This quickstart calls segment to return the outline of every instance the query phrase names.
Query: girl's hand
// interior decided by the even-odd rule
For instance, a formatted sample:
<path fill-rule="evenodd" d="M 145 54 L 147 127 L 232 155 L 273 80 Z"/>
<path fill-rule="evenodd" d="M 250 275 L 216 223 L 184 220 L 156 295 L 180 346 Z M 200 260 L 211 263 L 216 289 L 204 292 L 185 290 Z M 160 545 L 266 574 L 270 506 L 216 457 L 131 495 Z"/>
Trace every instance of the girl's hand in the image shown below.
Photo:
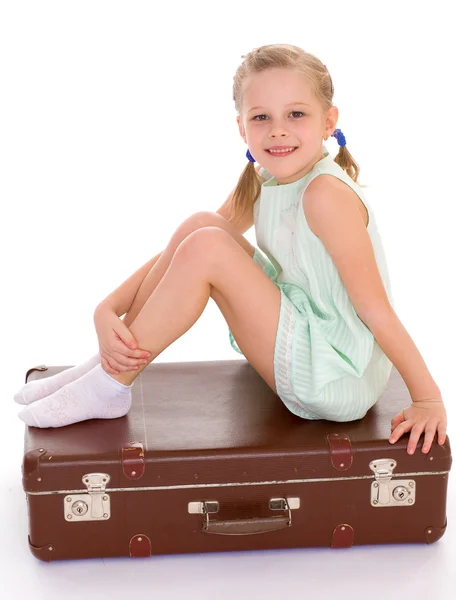
<path fill-rule="evenodd" d="M 113 310 L 107 307 L 97 307 L 94 316 L 94 322 L 98 338 L 102 366 L 108 373 L 117 374 L 121 371 L 126 371 L 137 370 L 138 365 L 147 363 L 150 356 L 149 352 L 137 348 L 136 340 L 129 329 Z"/>
<path fill-rule="evenodd" d="M 392 419 L 391 425 L 392 433 L 389 440 L 392 444 L 396 441 L 406 432 L 411 430 L 410 438 L 407 449 L 409 454 L 413 454 L 421 434 L 424 430 L 424 439 L 422 452 L 426 453 L 430 450 L 436 431 L 438 432 L 438 442 L 441 446 L 445 441 L 446 437 L 447 419 L 446 411 L 443 402 L 440 398 L 432 398 L 427 400 L 415 401 L 410 406 L 403 410 Z"/>

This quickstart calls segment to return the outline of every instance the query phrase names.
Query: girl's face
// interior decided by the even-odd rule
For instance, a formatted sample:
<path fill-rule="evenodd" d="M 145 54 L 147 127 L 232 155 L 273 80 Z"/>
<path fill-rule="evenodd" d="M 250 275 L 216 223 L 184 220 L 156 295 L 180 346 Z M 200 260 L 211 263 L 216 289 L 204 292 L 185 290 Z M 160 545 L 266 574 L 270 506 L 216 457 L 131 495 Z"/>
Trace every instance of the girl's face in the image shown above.
<path fill-rule="evenodd" d="M 242 113 L 237 119 L 240 132 L 252 155 L 259 164 L 276 177 L 278 184 L 290 183 L 299 179 L 309 172 L 322 157 L 322 140 L 333 132 L 337 124 L 338 110 L 334 105 L 326 115 L 314 96 L 309 82 L 305 76 L 291 69 L 273 68 L 250 76 L 244 87 Z M 295 147 L 296 149 L 290 154 L 279 156 L 272 154 L 267 150 L 274 146 Z"/>

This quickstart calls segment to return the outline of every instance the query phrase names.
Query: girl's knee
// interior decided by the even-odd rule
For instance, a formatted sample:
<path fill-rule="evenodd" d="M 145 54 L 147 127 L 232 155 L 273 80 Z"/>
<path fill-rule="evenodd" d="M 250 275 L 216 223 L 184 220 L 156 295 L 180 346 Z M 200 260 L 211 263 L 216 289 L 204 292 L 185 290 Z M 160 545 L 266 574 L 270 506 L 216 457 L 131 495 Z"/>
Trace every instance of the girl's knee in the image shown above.
<path fill-rule="evenodd" d="M 207 211 L 200 211 L 190 216 L 179 225 L 172 237 L 171 243 L 174 249 L 192 233 L 202 228 L 209 227 L 217 227 L 224 230 L 231 235 L 244 250 L 253 258 L 255 249 L 241 233 L 228 221 L 221 215 L 215 212 Z"/>
<path fill-rule="evenodd" d="M 224 219 L 216 213 L 208 211 L 201 211 L 191 215 L 178 226 L 172 237 L 171 241 L 176 247 L 193 232 L 201 228 L 211 226 L 217 226 L 217 223 L 221 224 L 219 219 Z"/>

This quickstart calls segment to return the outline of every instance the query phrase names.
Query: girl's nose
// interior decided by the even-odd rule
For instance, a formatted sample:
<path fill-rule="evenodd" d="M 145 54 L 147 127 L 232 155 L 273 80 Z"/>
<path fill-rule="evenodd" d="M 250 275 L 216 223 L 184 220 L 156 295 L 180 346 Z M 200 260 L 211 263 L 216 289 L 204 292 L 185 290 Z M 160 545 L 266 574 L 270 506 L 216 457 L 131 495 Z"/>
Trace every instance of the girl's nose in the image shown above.
<path fill-rule="evenodd" d="M 285 124 L 280 122 L 276 122 L 271 126 L 270 133 L 271 137 L 273 135 L 278 137 L 282 137 L 287 135 L 287 128 Z"/>

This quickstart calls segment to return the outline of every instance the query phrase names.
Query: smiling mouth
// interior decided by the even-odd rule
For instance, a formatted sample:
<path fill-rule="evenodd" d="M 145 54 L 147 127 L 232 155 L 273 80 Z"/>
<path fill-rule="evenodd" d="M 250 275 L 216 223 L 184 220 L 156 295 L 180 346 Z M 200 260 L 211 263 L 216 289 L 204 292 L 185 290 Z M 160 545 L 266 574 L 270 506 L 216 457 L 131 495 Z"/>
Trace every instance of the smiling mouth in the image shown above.
<path fill-rule="evenodd" d="M 294 147 L 291 151 L 281 151 L 275 150 L 277 151 L 273 151 L 266 149 L 266 153 L 267 152 L 272 156 L 285 156 L 289 155 L 294 152 L 297 148 L 298 147 Z"/>

